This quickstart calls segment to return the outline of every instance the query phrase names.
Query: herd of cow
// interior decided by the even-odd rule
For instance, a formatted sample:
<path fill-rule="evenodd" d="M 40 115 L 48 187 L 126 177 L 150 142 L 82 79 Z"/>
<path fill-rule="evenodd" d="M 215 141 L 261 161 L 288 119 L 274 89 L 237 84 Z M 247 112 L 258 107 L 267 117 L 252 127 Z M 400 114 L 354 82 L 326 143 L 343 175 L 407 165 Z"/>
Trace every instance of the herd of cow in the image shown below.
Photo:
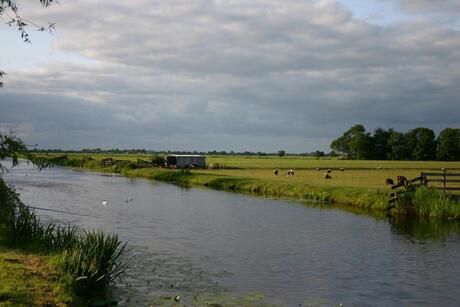
<path fill-rule="evenodd" d="M 331 172 L 332 174 L 332 169 L 327 169 L 323 175 L 324 178 L 327 179 L 332 179 Z M 290 170 L 286 170 L 285 173 L 286 176 L 293 176 L 295 173 L 293 169 L 288 169 Z M 277 176 L 281 173 L 280 172 L 278 169 L 274 169 L 273 172 L 274 175 Z M 337 170 L 344 172 L 344 168 L 340 168 Z M 317 170 L 318 172 L 322 169 L 318 168 L 316 168 L 316 172 Z"/>
<path fill-rule="evenodd" d="M 396 181 L 397 185 L 406 185 L 408 181 L 406 177 L 402 176 L 397 176 Z M 327 169 L 323 175 L 324 179 L 332 179 L 331 172 L 332 174 L 332 169 Z M 285 176 L 293 176 L 295 173 L 293 169 L 290 169 L 285 171 Z M 395 181 L 391 178 L 387 178 L 386 181 L 386 185 L 395 185 Z M 273 172 L 274 175 L 277 176 L 281 173 L 278 169 L 274 169 Z M 344 168 L 339 168 L 338 170 L 343 172 L 344 170 L 345 172 Z M 316 171 L 320 171 L 321 169 L 316 167 Z"/>

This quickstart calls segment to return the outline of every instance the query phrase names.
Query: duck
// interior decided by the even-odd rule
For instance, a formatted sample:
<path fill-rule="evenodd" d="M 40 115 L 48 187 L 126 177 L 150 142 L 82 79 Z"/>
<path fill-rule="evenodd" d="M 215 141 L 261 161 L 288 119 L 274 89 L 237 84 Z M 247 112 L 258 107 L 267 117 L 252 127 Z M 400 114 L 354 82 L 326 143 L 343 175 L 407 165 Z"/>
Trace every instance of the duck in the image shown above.
<path fill-rule="evenodd" d="M 109 202 L 104 200 L 102 201 L 102 205 L 104 205 L 104 206 L 109 204 Z"/>

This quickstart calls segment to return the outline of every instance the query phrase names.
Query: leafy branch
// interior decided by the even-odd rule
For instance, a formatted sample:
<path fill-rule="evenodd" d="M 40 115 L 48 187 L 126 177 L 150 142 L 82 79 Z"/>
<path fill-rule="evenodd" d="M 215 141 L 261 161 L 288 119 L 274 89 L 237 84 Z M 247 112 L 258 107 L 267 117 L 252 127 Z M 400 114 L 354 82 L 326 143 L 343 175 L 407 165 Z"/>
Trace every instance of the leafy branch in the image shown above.
<path fill-rule="evenodd" d="M 41 157 L 38 157 L 30 152 L 25 144 L 15 135 L 13 131 L 11 131 L 7 134 L 0 133 L 0 161 L 10 158 L 12 161 L 12 165 L 13 167 L 19 164 L 19 159 L 24 158 L 30 161 L 37 166 L 40 170 L 48 167 L 52 164 L 46 159 Z M 7 169 L 0 163 L 0 173 Z"/>
<path fill-rule="evenodd" d="M 29 34 L 27 31 L 27 27 L 32 26 L 38 31 L 43 32 L 47 32 L 52 33 L 55 29 L 55 23 L 49 22 L 47 26 L 37 24 L 29 20 L 22 17 L 19 12 L 20 11 L 16 0 L 0 0 L 0 16 L 6 16 L 8 21 L 5 23 L 10 27 L 16 27 L 19 32 L 24 43 L 31 43 L 31 40 L 29 38 Z M 47 7 L 54 3 L 58 3 L 58 0 L 39 0 L 39 1 L 43 7 Z M 0 71 L 0 79 L 4 79 L 2 78 L 7 74 L 3 71 Z M 0 88 L 4 87 L 4 83 L 0 81 Z"/>

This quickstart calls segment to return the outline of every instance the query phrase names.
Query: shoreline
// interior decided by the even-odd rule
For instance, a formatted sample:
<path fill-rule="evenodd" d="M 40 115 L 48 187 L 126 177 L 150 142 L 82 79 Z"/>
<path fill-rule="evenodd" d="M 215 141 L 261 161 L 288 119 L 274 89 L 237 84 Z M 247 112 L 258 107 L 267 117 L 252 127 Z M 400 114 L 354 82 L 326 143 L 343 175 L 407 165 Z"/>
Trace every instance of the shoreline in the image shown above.
<path fill-rule="evenodd" d="M 212 170 L 202 169 L 171 169 L 155 167 L 137 168 L 134 162 L 127 160 L 118 165 L 105 167 L 101 166 L 100 161 L 92 158 L 65 158 L 52 160 L 56 165 L 106 173 L 120 174 L 127 177 L 148 179 L 188 186 L 204 187 L 220 191 L 229 191 L 244 194 L 254 195 L 269 198 L 300 202 L 315 202 L 319 204 L 327 204 L 339 208 L 357 208 L 366 211 L 375 211 L 377 215 L 384 214 L 393 216 L 404 215 L 411 217 L 446 219 L 460 219 L 460 204 L 456 201 L 436 193 L 430 189 L 419 189 L 415 192 L 407 193 L 406 198 L 396 206 L 389 204 L 391 190 L 378 188 L 374 186 L 362 187 L 355 182 L 355 186 L 318 186 L 318 181 L 308 184 L 300 177 L 294 177 L 289 181 L 284 178 L 275 178 L 268 176 L 257 177 L 254 173 L 261 170 L 246 169 L 242 172 L 230 173 L 225 169 Z M 263 174 L 272 173 L 267 168 Z"/>

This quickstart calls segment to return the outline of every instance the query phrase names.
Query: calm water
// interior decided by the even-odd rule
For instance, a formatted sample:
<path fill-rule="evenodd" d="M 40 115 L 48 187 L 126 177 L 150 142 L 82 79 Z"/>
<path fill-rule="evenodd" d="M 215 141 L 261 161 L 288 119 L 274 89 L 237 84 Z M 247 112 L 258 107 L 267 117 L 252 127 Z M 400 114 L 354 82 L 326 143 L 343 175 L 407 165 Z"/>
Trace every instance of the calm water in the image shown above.
<path fill-rule="evenodd" d="M 117 285 L 117 294 L 121 305 L 146 306 L 153 302 L 167 302 L 163 296 L 181 295 L 183 302 L 189 305 L 196 297 L 217 296 L 230 300 L 248 293 L 260 293 L 264 302 L 283 306 L 330 305 L 377 306 L 414 305 L 449 306 L 460 305 L 460 225 L 456 222 L 435 223 L 380 220 L 335 209 L 310 207 L 299 204 L 201 189 L 187 189 L 162 183 L 55 168 L 40 172 L 22 166 L 5 175 L 6 181 L 15 186 L 27 205 L 67 212 L 37 211 L 42 220 L 75 224 L 85 229 L 99 228 L 109 232 L 117 232 L 122 239 L 129 242 L 131 267 L 125 279 Z M 257 295 L 253 294 L 245 298 L 256 300 Z M 107 206 L 102 205 L 102 200 L 109 201 Z"/>

